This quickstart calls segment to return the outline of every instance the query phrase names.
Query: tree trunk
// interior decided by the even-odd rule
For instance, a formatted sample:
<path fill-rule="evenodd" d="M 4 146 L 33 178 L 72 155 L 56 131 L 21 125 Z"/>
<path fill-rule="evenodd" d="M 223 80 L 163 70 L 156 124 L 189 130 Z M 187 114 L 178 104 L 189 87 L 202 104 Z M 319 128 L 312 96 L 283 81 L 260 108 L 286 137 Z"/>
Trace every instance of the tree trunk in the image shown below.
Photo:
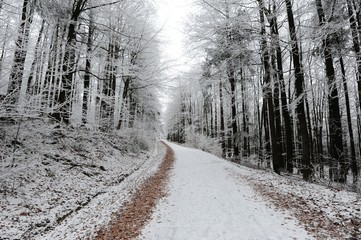
<path fill-rule="evenodd" d="M 218 138 L 219 134 L 218 136 L 218 110 L 216 101 L 214 101 L 214 113 L 211 114 L 214 114 L 214 129 L 213 136 L 214 138 Z M 216 87 L 214 84 L 214 94 L 217 95 Z"/>
<path fill-rule="evenodd" d="M 354 52 L 355 50 L 357 69 L 357 75 L 356 73 L 357 83 L 359 101 L 359 105 L 361 108 L 361 56 L 360 43 L 358 31 L 356 16 L 355 16 L 352 4 L 352 0 L 346 0 L 347 4 L 349 19 L 352 37 Z"/>
<path fill-rule="evenodd" d="M 270 168 L 270 156 L 272 151 L 271 148 L 271 144 L 269 128 L 269 119 L 267 101 L 265 97 L 263 98 L 262 113 L 262 118 L 264 122 L 265 140 L 265 154 L 264 159 L 266 162 L 267 168 Z M 262 141 L 262 139 L 259 140 Z"/>
<path fill-rule="evenodd" d="M 224 113 L 223 100 L 223 84 L 221 80 L 220 79 L 219 86 L 219 90 L 220 108 L 220 136 L 221 140 L 222 156 L 224 158 L 226 158 L 226 148 L 225 131 Z"/>
<path fill-rule="evenodd" d="M 31 66 L 30 73 L 28 78 L 27 87 L 27 93 L 30 94 L 34 95 L 37 93 L 36 89 L 33 89 L 33 87 L 39 85 L 35 83 L 34 82 L 34 76 L 36 76 L 37 72 L 36 66 L 41 63 L 39 62 L 41 58 L 42 52 L 40 47 L 42 36 L 43 38 L 43 33 L 45 24 L 45 20 L 43 20 L 41 26 L 36 43 L 35 50 L 35 56 Z"/>
<path fill-rule="evenodd" d="M 44 87 L 43 94 L 44 92 L 43 100 L 43 104 L 45 109 L 50 109 L 54 104 L 50 103 L 56 98 L 56 94 L 58 82 L 60 78 L 59 73 L 61 72 L 59 68 L 60 68 L 59 60 L 61 55 L 61 49 L 62 43 L 58 40 L 63 37 L 64 33 L 59 29 L 61 29 L 59 21 L 53 29 L 54 30 L 52 34 L 50 48 L 49 46 L 49 51 L 48 64 L 47 69 L 45 73 Z M 41 85 L 33 87 L 36 88 L 40 88 Z"/>
<path fill-rule="evenodd" d="M 274 91 L 274 96 L 273 100 L 274 106 L 275 129 L 277 149 L 279 153 L 278 155 L 279 159 L 280 168 L 285 169 L 286 165 L 283 156 L 283 144 L 282 131 L 281 122 L 280 101 L 280 86 L 279 79 L 277 74 L 276 57 L 274 53 L 274 51 L 272 51 L 271 61 L 273 69 Z"/>
<path fill-rule="evenodd" d="M 302 138 L 302 169 L 303 179 L 308 181 L 311 177 L 313 171 L 311 166 L 309 146 L 310 141 L 309 138 L 306 118 L 304 104 L 304 75 L 302 63 L 301 64 L 297 37 L 293 14 L 291 0 L 285 0 L 287 12 L 287 17 L 289 26 L 289 30 L 291 39 L 291 46 L 295 77 L 295 81 L 296 99 L 297 103 L 296 110 L 299 123 L 300 130 Z"/>
<path fill-rule="evenodd" d="M 3 73 L 3 65 L 5 56 L 6 48 L 6 44 L 8 40 L 8 38 L 6 36 L 8 35 L 9 25 L 10 24 L 7 24 L 5 29 L 6 29 L 4 36 L 2 48 L 0 58 L 0 76 L 3 76 L 2 71 Z"/>
<path fill-rule="evenodd" d="M 74 0 L 71 18 L 68 28 L 68 32 L 66 44 L 65 51 L 63 58 L 62 69 L 63 74 L 61 79 L 62 87 L 59 93 L 58 99 L 58 103 L 60 106 L 59 110 L 53 114 L 53 115 L 56 120 L 64 122 L 65 124 L 69 124 L 70 120 L 71 102 L 71 94 L 72 84 L 76 69 L 76 53 L 75 55 L 76 47 L 76 27 L 78 23 L 78 19 L 85 7 L 87 0 Z"/>
<path fill-rule="evenodd" d="M 340 56 L 340 65 L 342 74 L 342 78 L 344 91 L 346 110 L 347 118 L 347 123 L 349 134 L 350 143 L 351 157 L 351 169 L 353 176 L 353 183 L 356 183 L 358 178 L 358 170 L 357 166 L 356 153 L 354 140 L 352 124 L 352 120 L 350 108 L 350 104 L 348 92 L 348 87 L 347 85 L 346 74 L 343 59 L 341 55 Z"/>
<path fill-rule="evenodd" d="M 234 68 L 233 63 L 229 62 L 233 60 L 229 59 L 227 65 L 228 63 L 228 79 L 230 83 L 231 89 L 231 123 L 232 129 L 233 135 L 232 133 L 233 145 L 233 153 L 236 158 L 239 156 L 239 146 L 238 148 L 239 140 L 239 136 L 237 122 L 236 100 L 236 81 L 234 75 Z"/>
<path fill-rule="evenodd" d="M 277 2 L 273 1 L 273 13 L 265 9 L 264 11 L 267 17 L 270 24 L 271 30 L 272 44 L 274 47 L 276 52 L 277 66 L 278 67 L 274 67 L 277 74 L 276 79 L 275 89 L 279 90 L 281 97 L 281 102 L 282 116 L 284 121 L 285 137 L 283 146 L 284 145 L 286 149 L 286 160 L 283 164 L 283 166 L 286 166 L 288 172 L 291 173 L 293 172 L 293 164 L 294 152 L 293 135 L 292 122 L 288 108 L 287 97 L 285 89 L 285 81 L 283 73 L 282 54 L 280 44 L 278 27 L 276 11 L 276 3 Z M 277 132 L 282 130 L 277 125 Z M 277 99 L 279 94 L 275 93 Z M 279 135 L 277 139 L 281 140 Z M 279 124 L 280 120 L 276 122 Z M 278 109 L 278 106 L 275 107 Z"/>
<path fill-rule="evenodd" d="M 246 104 L 245 87 L 245 82 L 243 77 L 243 73 L 241 70 L 241 89 L 242 107 L 242 118 L 243 136 L 244 134 L 243 141 L 243 155 L 244 157 L 248 157 L 250 156 L 249 141 L 249 128 L 248 123 L 247 108 Z"/>
<path fill-rule="evenodd" d="M 341 117 L 339 107 L 339 100 L 337 87 L 335 83 L 335 73 L 333 63 L 333 58 L 331 52 L 331 46 L 330 37 L 328 33 L 322 41 L 324 58 L 325 58 L 326 75 L 328 79 L 328 85 L 329 91 L 328 95 L 329 115 L 329 121 L 330 143 L 330 156 L 332 161 L 330 165 L 332 176 L 329 177 L 332 179 L 335 177 L 337 170 L 337 164 L 339 163 L 341 167 L 340 173 L 336 175 L 338 175 L 337 180 L 341 182 L 345 182 L 347 177 L 347 165 L 344 159 L 343 152 L 343 145 L 342 132 Z M 316 4 L 320 25 L 322 28 L 325 24 L 325 17 L 322 5 L 321 0 L 316 0 Z"/>
<path fill-rule="evenodd" d="M 257 98 L 255 98 L 255 104 L 256 108 L 254 113 L 257 117 L 258 137 L 258 143 L 257 141 L 258 146 L 258 157 L 259 159 L 258 163 L 258 167 L 260 167 L 264 160 L 263 150 L 263 133 L 262 135 L 263 127 L 263 118 L 261 114 L 260 104 L 259 97 L 260 99 L 259 84 L 260 80 L 258 81 L 257 82 L 257 86 L 256 83 L 254 89 L 257 94 Z M 260 76 L 262 74 L 258 74 L 260 78 Z M 257 146 L 255 141 L 255 146 Z M 256 154 L 257 152 L 257 151 L 255 152 Z"/>
<path fill-rule="evenodd" d="M 83 114 L 82 120 L 83 118 L 83 124 L 87 123 L 88 103 L 90 99 L 89 97 L 90 95 L 90 88 L 89 90 L 90 84 L 90 78 L 91 68 L 92 64 L 91 63 L 93 47 L 93 37 L 94 29 L 93 22 L 92 13 L 90 13 L 90 17 L 88 29 L 87 44 L 86 61 L 84 78 L 83 87 L 83 108 L 82 106 L 83 112 L 82 116 Z"/>
<path fill-rule="evenodd" d="M 306 112 L 308 127 L 308 131 L 310 143 L 309 142 L 310 148 L 310 156 L 311 162 L 314 162 L 314 148 L 313 143 L 312 126 L 311 116 L 310 112 L 309 101 L 306 96 L 305 100 L 305 104 Z"/>
<path fill-rule="evenodd" d="M 275 111 L 273 101 L 272 91 L 271 86 L 271 72 L 270 57 L 266 38 L 266 34 L 263 8 L 263 4 L 262 0 L 259 0 L 260 7 L 259 14 L 260 12 L 261 33 L 262 41 L 261 39 L 262 59 L 264 70 L 264 95 L 267 102 L 268 107 L 269 125 L 271 139 L 272 155 L 273 170 L 278 174 L 280 174 L 280 170 L 282 166 L 280 159 L 280 149 L 278 149 L 277 137 L 276 132 L 276 126 L 274 111 Z"/>
<path fill-rule="evenodd" d="M 29 33 L 30 35 L 29 29 L 32 22 L 32 8 L 30 0 L 24 0 L 23 2 L 21 19 L 20 22 L 18 36 L 14 46 L 16 46 L 14 56 L 13 65 L 11 70 L 7 94 L 9 97 L 9 103 L 14 105 L 19 101 L 20 90 L 22 79 L 24 72 L 24 67 L 26 58 L 28 41 L 29 41 Z"/>

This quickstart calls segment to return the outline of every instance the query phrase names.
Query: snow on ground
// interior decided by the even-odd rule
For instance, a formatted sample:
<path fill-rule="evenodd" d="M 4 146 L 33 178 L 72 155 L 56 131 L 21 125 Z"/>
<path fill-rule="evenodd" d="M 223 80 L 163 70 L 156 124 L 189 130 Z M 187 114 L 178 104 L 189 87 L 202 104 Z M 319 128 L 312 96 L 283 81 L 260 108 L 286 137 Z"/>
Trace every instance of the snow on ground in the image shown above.
<path fill-rule="evenodd" d="M 159 144 L 153 148 L 140 150 L 137 146 L 147 146 L 133 132 L 108 134 L 84 129 L 64 129 L 59 125 L 43 120 L 27 121 L 15 124 L 1 125 L 0 133 L 0 239 L 94 239 L 98 230 L 109 222 L 113 214 L 122 208 L 134 190 L 157 169 L 165 154 L 165 148 Z M 355 239 L 361 239 L 361 199 L 359 194 L 339 189 L 308 183 L 292 176 L 279 176 L 270 172 L 244 167 L 224 160 L 198 150 L 181 147 L 170 143 L 175 152 L 176 160 L 169 186 L 169 195 L 160 202 L 151 222 L 143 230 L 143 235 L 140 239 L 269 239 Z"/>
<path fill-rule="evenodd" d="M 309 183 L 293 176 L 281 176 L 261 170 L 252 169 L 238 165 L 241 174 L 232 169 L 233 174 L 238 176 L 241 180 L 245 180 L 259 193 L 265 197 L 265 199 L 270 201 L 281 210 L 285 209 L 302 222 L 303 225 L 319 239 L 361 239 L 361 198 L 360 194 L 344 190 L 340 188 L 330 188 L 316 184 Z"/>
<path fill-rule="evenodd" d="M 169 143 L 175 153 L 176 161 L 170 182 L 169 196 L 162 200 L 155 211 L 152 221 L 143 229 L 141 239 L 161 240 L 168 239 L 174 240 L 193 239 L 220 239 L 224 240 L 243 239 L 314 239 L 311 235 L 305 231 L 298 221 L 286 212 L 279 212 L 270 207 L 259 194 L 257 194 L 247 182 L 231 172 L 233 171 L 239 174 L 251 174 L 251 169 L 240 168 L 236 165 L 218 158 L 213 155 L 197 150 L 183 147 Z"/>
<path fill-rule="evenodd" d="M 119 209 L 132 191 L 153 172 L 157 169 L 165 154 L 165 148 L 159 145 L 150 149 L 138 149 L 139 139 L 134 139 L 133 133 L 110 134 L 82 129 L 63 129 L 60 125 L 54 124 L 46 120 L 28 120 L 17 124 L 1 124 L 0 133 L 0 239 L 82 239 L 93 236 L 101 226 L 108 223 L 112 213 Z M 15 139 L 18 131 L 17 142 Z"/>

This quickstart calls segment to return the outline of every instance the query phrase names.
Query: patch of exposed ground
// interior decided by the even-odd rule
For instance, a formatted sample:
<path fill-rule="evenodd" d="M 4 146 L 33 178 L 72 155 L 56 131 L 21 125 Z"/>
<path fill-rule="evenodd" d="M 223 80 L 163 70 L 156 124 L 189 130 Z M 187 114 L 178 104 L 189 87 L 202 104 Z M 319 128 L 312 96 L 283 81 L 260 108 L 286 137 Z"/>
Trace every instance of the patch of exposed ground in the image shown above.
<path fill-rule="evenodd" d="M 99 240 L 133 239 L 135 239 L 141 232 L 141 230 L 150 220 L 155 207 L 159 200 L 167 195 L 167 185 L 169 178 L 169 174 L 174 162 L 174 152 L 169 146 L 165 144 L 167 148 L 166 156 L 165 157 L 157 172 L 147 180 L 138 188 L 129 202 L 121 209 L 116 213 L 114 215 L 109 225 L 102 228 L 99 232 L 97 238 Z"/>

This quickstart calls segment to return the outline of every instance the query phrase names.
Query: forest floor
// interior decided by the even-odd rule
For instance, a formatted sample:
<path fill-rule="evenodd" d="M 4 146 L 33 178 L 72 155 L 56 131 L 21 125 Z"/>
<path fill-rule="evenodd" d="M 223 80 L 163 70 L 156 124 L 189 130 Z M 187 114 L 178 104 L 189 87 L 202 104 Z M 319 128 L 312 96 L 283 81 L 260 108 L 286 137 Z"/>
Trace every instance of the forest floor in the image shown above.
<path fill-rule="evenodd" d="M 136 189 L 157 170 L 166 152 L 166 148 L 158 142 L 155 146 L 153 138 L 149 149 L 136 132 L 109 133 L 99 132 L 83 128 L 79 129 L 63 128 L 59 125 L 48 120 L 25 120 L 20 122 L 1 122 L 0 135 L 0 239 L 22 239 L 93 239 L 101 228 L 109 223 L 114 213 L 118 211 L 131 197 Z"/>
<path fill-rule="evenodd" d="M 165 147 L 160 143 L 148 149 L 136 148 L 141 141 L 131 132 L 106 134 L 85 129 L 63 129 L 59 125 L 41 120 L 34 120 L 0 127 L 0 239 L 149 239 L 153 240 L 174 239 L 295 239 L 361 239 L 361 196 L 356 193 L 305 182 L 293 176 L 280 176 L 268 171 L 252 169 L 229 162 L 202 151 L 167 143 L 172 149 Z"/>

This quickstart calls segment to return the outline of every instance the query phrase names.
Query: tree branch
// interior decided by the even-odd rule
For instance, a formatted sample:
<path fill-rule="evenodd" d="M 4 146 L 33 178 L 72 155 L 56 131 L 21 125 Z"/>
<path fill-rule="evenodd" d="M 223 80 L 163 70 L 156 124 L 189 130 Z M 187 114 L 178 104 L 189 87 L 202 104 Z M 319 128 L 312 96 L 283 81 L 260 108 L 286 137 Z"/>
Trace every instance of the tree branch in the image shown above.
<path fill-rule="evenodd" d="M 218 12 L 225 17 L 228 18 L 228 16 L 220 10 L 216 8 L 209 3 L 205 0 L 202 0 L 203 4 L 204 3 L 213 9 Z"/>
<path fill-rule="evenodd" d="M 83 11 L 85 11 L 101 7 L 112 5 L 116 4 L 121 2 L 123 0 L 119 0 L 117 1 L 116 1 L 108 3 L 101 4 L 96 6 L 92 6 L 87 8 L 84 8 Z"/>

